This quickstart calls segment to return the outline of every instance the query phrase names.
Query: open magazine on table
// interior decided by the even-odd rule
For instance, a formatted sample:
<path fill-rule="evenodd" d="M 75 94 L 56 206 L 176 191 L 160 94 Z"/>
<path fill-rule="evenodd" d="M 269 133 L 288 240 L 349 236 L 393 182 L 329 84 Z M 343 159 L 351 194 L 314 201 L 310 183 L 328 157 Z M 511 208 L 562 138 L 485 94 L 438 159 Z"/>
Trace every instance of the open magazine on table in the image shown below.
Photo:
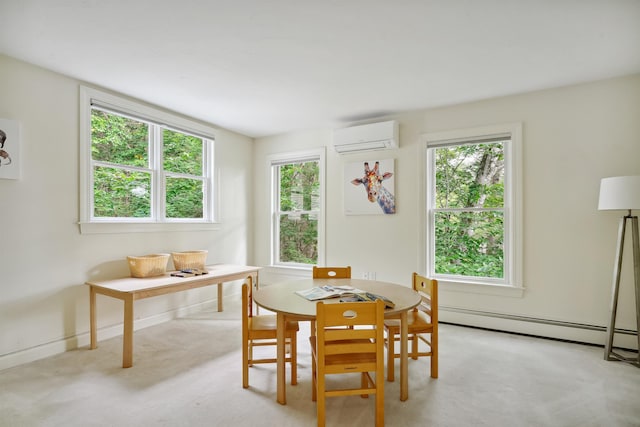
<path fill-rule="evenodd" d="M 354 295 L 357 293 L 362 293 L 363 291 L 350 286 L 342 286 L 324 285 L 326 286 L 316 287 L 304 290 L 295 291 L 295 293 L 303 297 L 308 300 L 314 301 L 319 300 Z"/>
<path fill-rule="evenodd" d="M 385 308 L 394 308 L 395 304 L 386 297 L 368 292 L 349 286 L 338 286 L 327 285 L 320 287 L 315 287 L 304 290 L 295 291 L 295 293 L 308 300 L 313 301 L 334 298 L 340 298 L 340 302 L 358 302 L 382 300 L 385 304 Z"/>
<path fill-rule="evenodd" d="M 375 294 L 368 292 L 362 292 L 349 296 L 345 296 L 340 298 L 340 302 L 361 302 L 382 300 L 385 305 L 385 308 L 394 308 L 396 304 L 389 299 L 381 295 Z"/>

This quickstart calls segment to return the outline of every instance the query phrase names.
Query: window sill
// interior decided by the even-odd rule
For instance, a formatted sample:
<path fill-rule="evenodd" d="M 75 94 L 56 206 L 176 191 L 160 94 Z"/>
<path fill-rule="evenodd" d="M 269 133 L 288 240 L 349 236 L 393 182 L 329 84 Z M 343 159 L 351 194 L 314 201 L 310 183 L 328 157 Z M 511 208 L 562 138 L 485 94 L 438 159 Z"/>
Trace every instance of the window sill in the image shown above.
<path fill-rule="evenodd" d="M 270 273 L 277 274 L 305 277 L 307 278 L 311 276 L 312 267 L 293 266 L 277 265 L 272 265 L 263 268 L 263 271 L 266 271 Z"/>
<path fill-rule="evenodd" d="M 476 294 L 500 296 L 519 298 L 523 298 L 525 289 L 524 287 L 493 284 L 465 282 L 438 279 L 439 289 L 440 292 L 460 292 L 470 294 Z"/>
<path fill-rule="evenodd" d="M 220 229 L 220 224 L 216 223 L 124 223 L 95 223 L 79 222 L 80 234 L 106 234 L 129 233 L 156 232 L 171 232 L 194 231 L 203 231 L 216 230 Z"/>
<path fill-rule="evenodd" d="M 308 268 L 295 266 L 272 265 L 263 267 L 260 271 L 260 285 L 266 285 L 294 280 L 306 279 L 312 277 L 311 267 Z"/>

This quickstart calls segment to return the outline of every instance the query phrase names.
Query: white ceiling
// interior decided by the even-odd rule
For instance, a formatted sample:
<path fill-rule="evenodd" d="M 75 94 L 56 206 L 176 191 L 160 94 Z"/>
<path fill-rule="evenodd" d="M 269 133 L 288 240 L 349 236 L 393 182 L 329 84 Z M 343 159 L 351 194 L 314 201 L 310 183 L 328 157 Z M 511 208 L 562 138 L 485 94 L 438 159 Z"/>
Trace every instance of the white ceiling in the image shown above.
<path fill-rule="evenodd" d="M 10 56 L 254 137 L 305 129 L 341 127 L 403 111 L 448 105 L 640 72 L 640 0 L 267 0 L 0 0 L 0 52 Z"/>

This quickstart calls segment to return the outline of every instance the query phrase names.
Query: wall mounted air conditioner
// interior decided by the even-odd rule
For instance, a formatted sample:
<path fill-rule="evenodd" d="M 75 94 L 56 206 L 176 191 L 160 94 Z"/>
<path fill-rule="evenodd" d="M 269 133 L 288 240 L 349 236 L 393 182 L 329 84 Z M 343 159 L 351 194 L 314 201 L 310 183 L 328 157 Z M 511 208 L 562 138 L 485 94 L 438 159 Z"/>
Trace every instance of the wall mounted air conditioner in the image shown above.
<path fill-rule="evenodd" d="M 339 153 L 348 153 L 362 151 L 390 149 L 398 147 L 399 126 L 397 121 L 387 121 L 343 128 L 334 130 L 334 149 Z"/>

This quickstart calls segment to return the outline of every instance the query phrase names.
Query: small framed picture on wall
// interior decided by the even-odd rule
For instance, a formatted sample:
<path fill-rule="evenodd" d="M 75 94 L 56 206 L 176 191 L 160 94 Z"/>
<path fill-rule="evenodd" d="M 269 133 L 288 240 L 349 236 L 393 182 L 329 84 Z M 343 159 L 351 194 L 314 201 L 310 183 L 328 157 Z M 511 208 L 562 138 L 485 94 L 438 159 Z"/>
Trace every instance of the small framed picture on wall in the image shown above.
<path fill-rule="evenodd" d="M 20 128 L 18 120 L 4 119 L 0 118 L 0 179 L 12 179 L 16 180 L 20 178 L 20 136 L 19 132 Z"/>

